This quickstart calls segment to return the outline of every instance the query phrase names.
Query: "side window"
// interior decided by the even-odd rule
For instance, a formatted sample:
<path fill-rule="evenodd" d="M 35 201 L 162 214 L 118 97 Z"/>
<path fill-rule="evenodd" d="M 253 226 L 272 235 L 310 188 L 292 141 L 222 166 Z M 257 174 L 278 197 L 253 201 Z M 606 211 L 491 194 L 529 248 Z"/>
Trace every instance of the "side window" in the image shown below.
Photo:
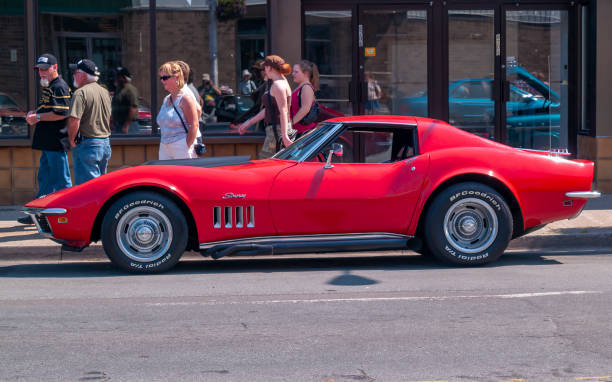
<path fill-rule="evenodd" d="M 340 143 L 343 147 L 343 156 L 339 157 L 335 155 L 331 158 L 333 163 L 391 163 L 403 160 L 412 157 L 415 153 L 415 149 L 413 129 L 407 128 L 374 128 L 370 129 L 358 128 L 346 130 L 338 136 L 334 141 L 325 147 L 310 160 L 323 162 L 326 161 L 332 143 Z"/>
<path fill-rule="evenodd" d="M 392 148 L 394 133 L 385 131 L 377 132 L 379 131 L 365 131 L 360 133 L 363 141 L 364 153 L 364 163 L 387 163 L 392 162 Z"/>

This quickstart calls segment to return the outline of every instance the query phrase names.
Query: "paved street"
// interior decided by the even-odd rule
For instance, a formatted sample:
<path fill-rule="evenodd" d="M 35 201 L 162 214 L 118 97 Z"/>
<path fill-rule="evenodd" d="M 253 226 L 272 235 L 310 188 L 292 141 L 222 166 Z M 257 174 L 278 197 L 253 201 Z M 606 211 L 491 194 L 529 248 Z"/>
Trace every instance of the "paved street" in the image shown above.
<path fill-rule="evenodd" d="M 110 267 L 107 261 L 0 263 L 0 380 L 123 381 L 334 381 L 612 381 L 612 254 L 609 250 L 583 249 L 576 251 L 511 250 L 497 263 L 481 268 L 447 268 L 410 252 L 372 255 L 281 258 L 202 260 L 185 261 L 167 275 L 129 276 Z"/>

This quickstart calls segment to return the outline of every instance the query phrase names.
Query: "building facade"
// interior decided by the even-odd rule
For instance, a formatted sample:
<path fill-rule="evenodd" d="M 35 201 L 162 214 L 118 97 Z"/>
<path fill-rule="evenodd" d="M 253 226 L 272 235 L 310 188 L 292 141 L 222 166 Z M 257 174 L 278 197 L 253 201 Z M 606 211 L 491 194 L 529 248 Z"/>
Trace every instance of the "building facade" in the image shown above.
<path fill-rule="evenodd" d="M 218 84 L 237 91 L 241 72 L 266 54 L 277 53 L 292 63 L 304 58 L 317 63 L 322 78 L 317 97 L 325 105 L 347 115 L 366 114 L 416 115 L 445 120 L 456 126 L 511 146 L 566 152 L 575 157 L 595 160 L 597 189 L 612 193 L 612 136 L 612 102 L 609 72 L 612 50 L 606 39 L 611 33 L 612 2 L 605 0 L 326 0 L 246 0 L 246 14 L 217 20 Z M 68 65 L 85 56 L 94 60 L 102 70 L 101 82 L 114 92 L 114 67 L 128 67 L 139 94 L 139 118 L 133 130 L 113 133 L 111 170 L 156 158 L 159 139 L 154 117 L 165 94 L 158 80 L 157 68 L 165 61 L 179 59 L 193 67 L 195 86 L 200 85 L 202 74 L 211 72 L 209 0 L 125 0 L 97 1 L 0 0 L 0 19 L 4 37 L 0 42 L 0 205 L 21 204 L 31 199 L 35 193 L 38 152 L 30 149 L 32 129 L 26 125 L 22 114 L 35 108 L 39 88 L 31 65 L 39 54 L 49 51 L 57 56 L 63 77 L 72 82 Z M 260 132 L 241 137 L 231 133 L 223 122 L 204 130 L 210 155 L 256 154 L 263 139 Z"/>

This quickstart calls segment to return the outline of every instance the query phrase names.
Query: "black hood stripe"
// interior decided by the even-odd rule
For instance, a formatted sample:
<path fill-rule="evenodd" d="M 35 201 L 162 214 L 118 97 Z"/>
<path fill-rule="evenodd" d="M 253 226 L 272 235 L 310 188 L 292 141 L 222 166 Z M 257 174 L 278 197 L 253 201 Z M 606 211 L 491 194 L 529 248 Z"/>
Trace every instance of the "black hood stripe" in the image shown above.
<path fill-rule="evenodd" d="M 143 163 L 143 165 L 172 165 L 181 166 L 204 167 L 219 167 L 236 165 L 247 164 L 254 164 L 250 160 L 250 156 L 230 156 L 228 157 L 217 157 L 205 158 L 185 159 L 163 160 L 154 160 Z"/>

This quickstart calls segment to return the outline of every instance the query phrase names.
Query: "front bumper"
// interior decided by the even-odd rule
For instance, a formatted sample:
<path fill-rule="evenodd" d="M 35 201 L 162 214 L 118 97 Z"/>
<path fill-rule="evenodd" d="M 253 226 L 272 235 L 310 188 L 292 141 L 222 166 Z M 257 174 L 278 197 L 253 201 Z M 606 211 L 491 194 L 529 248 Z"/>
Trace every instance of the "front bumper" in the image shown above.
<path fill-rule="evenodd" d="M 53 232 L 50 224 L 47 218 L 48 215 L 62 215 L 66 214 L 67 210 L 60 208 L 48 208 L 44 209 L 36 208 L 26 208 L 23 212 L 31 217 L 39 232 L 40 233 L 49 238 L 53 238 Z"/>

